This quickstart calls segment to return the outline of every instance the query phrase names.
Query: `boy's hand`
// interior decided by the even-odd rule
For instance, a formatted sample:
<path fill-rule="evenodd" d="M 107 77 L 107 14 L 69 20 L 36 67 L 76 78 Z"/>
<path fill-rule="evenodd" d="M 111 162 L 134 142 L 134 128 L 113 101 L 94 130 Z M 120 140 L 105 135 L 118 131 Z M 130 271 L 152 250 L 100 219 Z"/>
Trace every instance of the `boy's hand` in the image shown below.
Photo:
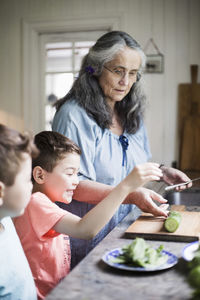
<path fill-rule="evenodd" d="M 146 183 L 150 181 L 154 181 L 159 180 L 161 179 L 163 175 L 162 171 L 159 167 L 159 164 L 155 163 L 151 163 L 150 162 L 135 166 L 132 172 L 125 178 L 126 184 L 128 184 L 131 190 L 132 191 L 137 188 L 138 188 Z"/>

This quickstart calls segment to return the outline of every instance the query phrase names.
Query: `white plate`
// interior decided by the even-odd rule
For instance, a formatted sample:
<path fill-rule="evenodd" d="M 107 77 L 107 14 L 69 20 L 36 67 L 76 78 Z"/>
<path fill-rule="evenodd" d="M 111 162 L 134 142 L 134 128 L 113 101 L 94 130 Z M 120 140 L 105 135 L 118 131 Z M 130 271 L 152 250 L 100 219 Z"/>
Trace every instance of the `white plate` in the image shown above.
<path fill-rule="evenodd" d="M 136 267 L 130 266 L 126 264 L 122 264 L 113 262 L 112 260 L 117 257 L 121 254 L 123 253 L 122 248 L 116 248 L 104 254 L 102 258 L 103 261 L 110 266 L 118 269 L 130 271 L 138 271 L 142 272 L 157 271 L 166 269 L 170 268 L 176 264 L 177 264 L 178 260 L 178 258 L 173 254 L 167 251 L 163 250 L 162 252 L 164 255 L 168 255 L 168 259 L 166 263 L 159 266 L 151 267 L 152 268 Z"/>
<path fill-rule="evenodd" d="M 182 255 L 183 259 L 187 261 L 191 261 L 192 260 L 194 256 L 194 252 L 198 249 L 199 243 L 199 241 L 195 241 L 195 242 L 190 243 L 184 247 L 182 251 Z"/>

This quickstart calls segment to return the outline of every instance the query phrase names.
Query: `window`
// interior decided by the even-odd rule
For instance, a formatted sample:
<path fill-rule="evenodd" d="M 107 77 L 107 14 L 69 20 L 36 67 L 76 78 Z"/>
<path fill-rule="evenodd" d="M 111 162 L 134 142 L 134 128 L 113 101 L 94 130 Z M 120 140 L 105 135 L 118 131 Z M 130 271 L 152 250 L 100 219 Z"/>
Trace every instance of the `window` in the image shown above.
<path fill-rule="evenodd" d="M 58 35 L 52 35 L 46 38 L 45 49 L 46 53 L 45 60 L 46 58 L 45 67 L 45 95 L 46 99 L 45 108 L 45 130 L 51 130 L 51 125 L 53 117 L 55 113 L 55 107 L 53 106 L 56 100 L 61 98 L 65 96 L 70 89 L 72 85 L 74 80 L 78 75 L 83 57 L 87 54 L 89 50 L 98 38 L 107 31 L 92 31 L 90 32 L 69 33 Z"/>
<path fill-rule="evenodd" d="M 46 122 L 45 127 L 46 130 L 51 130 L 51 125 L 52 119 L 55 113 L 55 109 L 53 105 L 57 99 L 64 97 L 71 87 L 75 78 L 78 74 L 83 56 L 84 56 L 88 53 L 89 49 L 96 41 L 73 41 L 75 42 L 70 42 L 50 43 L 46 44 L 46 74 L 45 78 L 46 84 L 46 95 L 45 118 Z"/>

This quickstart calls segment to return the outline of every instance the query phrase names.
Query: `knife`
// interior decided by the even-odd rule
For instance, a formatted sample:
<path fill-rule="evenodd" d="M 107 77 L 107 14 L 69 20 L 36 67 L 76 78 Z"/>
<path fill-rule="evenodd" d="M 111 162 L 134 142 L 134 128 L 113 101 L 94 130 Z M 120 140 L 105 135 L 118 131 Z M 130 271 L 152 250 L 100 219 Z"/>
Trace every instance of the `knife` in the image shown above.
<path fill-rule="evenodd" d="M 188 181 L 184 183 L 177 184 L 165 187 L 165 191 L 169 191 L 175 189 L 177 187 L 189 184 L 190 183 L 195 181 L 200 180 L 200 177 L 193 179 Z"/>

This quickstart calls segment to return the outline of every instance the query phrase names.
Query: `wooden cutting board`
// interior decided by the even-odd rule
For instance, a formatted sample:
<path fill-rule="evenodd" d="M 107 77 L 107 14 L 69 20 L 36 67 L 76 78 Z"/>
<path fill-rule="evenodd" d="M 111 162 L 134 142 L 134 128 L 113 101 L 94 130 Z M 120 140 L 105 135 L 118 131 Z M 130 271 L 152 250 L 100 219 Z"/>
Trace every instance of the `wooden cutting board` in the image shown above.
<path fill-rule="evenodd" d="M 185 171 L 188 170 L 196 171 L 200 171 L 200 115 L 191 115 L 184 119 L 185 120 L 183 128 L 182 138 L 181 149 L 180 162 L 180 166 L 181 170 Z"/>
<path fill-rule="evenodd" d="M 141 237 L 154 240 L 178 241 L 187 242 L 195 241 L 200 239 L 200 212 L 179 211 L 182 216 L 182 220 L 178 229 L 173 233 L 166 232 L 163 226 L 164 224 L 164 218 L 160 217 L 153 217 L 152 215 L 144 213 L 127 229 L 125 233 L 125 237 L 130 238 Z M 176 206 L 176 208 L 172 210 L 179 210 Z"/>
<path fill-rule="evenodd" d="M 180 144 L 179 145 L 179 168 L 184 171 L 189 170 L 196 171 L 200 171 L 200 160 L 199 156 L 200 148 L 200 141 L 199 137 L 200 133 L 200 83 L 197 83 L 198 71 L 198 65 L 191 65 L 191 83 L 181 84 L 179 86 L 178 112 L 178 123 Z"/>
<path fill-rule="evenodd" d="M 197 82 L 198 74 L 198 65 L 191 65 L 190 67 L 191 83 L 187 83 L 179 84 L 178 91 L 178 116 L 179 121 L 178 124 L 180 135 L 183 128 L 185 118 L 194 113 L 200 114 L 200 83 Z"/>

